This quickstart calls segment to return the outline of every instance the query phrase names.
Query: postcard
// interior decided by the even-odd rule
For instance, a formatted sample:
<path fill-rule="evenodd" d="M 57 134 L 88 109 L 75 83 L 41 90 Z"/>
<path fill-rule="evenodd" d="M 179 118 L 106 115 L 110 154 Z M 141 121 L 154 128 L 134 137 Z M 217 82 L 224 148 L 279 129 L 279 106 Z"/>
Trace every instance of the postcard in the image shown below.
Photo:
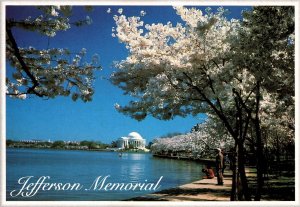
<path fill-rule="evenodd" d="M 295 122 L 297 107 L 297 79 L 299 63 L 299 41 L 296 36 L 299 32 L 299 2 L 268 2 L 264 4 L 258 1 L 238 2 L 181 1 L 121 2 L 112 1 L 98 2 L 79 1 L 31 2 L 8 1 L 1 2 L 1 93 L 1 206 L 128 206 L 155 205 L 222 206 L 239 205 L 298 206 L 299 167 L 297 161 L 299 153 L 298 126 Z"/>

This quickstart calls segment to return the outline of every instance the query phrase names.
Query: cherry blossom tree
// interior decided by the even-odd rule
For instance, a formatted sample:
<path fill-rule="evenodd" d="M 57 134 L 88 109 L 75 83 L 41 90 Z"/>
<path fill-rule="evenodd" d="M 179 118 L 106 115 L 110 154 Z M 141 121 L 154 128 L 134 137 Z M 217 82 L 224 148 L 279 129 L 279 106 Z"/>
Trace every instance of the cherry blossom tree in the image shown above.
<path fill-rule="evenodd" d="M 294 7 L 254 7 L 253 11 L 244 13 L 244 19 L 238 35 L 232 45 L 233 50 L 232 57 L 232 61 L 235 68 L 242 68 L 250 74 L 254 80 L 251 89 L 252 99 L 242 100 L 237 91 L 235 93 L 246 112 L 250 114 L 254 112 L 252 116 L 250 117 L 256 132 L 258 184 L 255 200 L 260 200 L 263 181 L 262 174 L 263 163 L 262 162 L 264 144 L 261 135 L 261 129 L 266 128 L 271 131 L 274 127 L 280 130 L 285 129 L 285 134 L 282 138 L 286 140 L 294 139 Z"/>
<path fill-rule="evenodd" d="M 257 154 L 258 158 L 262 151 L 261 128 L 264 113 L 269 115 L 271 106 L 283 100 L 281 96 L 284 88 L 279 86 L 287 86 L 293 79 L 291 74 L 286 74 L 294 68 L 284 68 L 285 64 L 280 64 L 280 58 L 287 62 L 292 60 L 293 40 L 292 31 L 290 27 L 294 22 L 288 23 L 292 14 L 284 16 L 287 10 L 274 8 L 273 17 L 267 18 L 268 34 L 263 34 L 263 25 L 262 20 L 267 13 L 256 8 L 245 14 L 245 18 L 242 23 L 234 19 L 229 20 L 224 17 L 225 10 L 221 8 L 214 14 L 208 9 L 205 13 L 194 8 L 174 7 L 175 10 L 185 24 L 178 23 L 172 26 L 173 23 L 144 25 L 140 17 L 127 17 L 121 14 L 113 16 L 117 26 L 113 34 L 121 42 L 125 44 L 129 53 L 127 58 L 116 64 L 117 71 L 111 77 L 112 82 L 134 98 L 125 106 L 115 105 L 119 111 L 138 120 L 142 120 L 148 115 L 165 120 L 180 116 L 184 117 L 189 114 L 196 115 L 200 113 L 206 113 L 211 114 L 219 120 L 235 142 L 237 153 L 239 175 L 242 185 L 241 199 L 250 200 L 245 168 L 245 140 L 249 135 L 248 131 L 251 126 L 255 129 Z M 265 42 L 258 37 L 263 36 L 266 40 L 271 33 L 273 27 L 279 28 L 284 27 L 289 29 L 277 30 L 271 39 L 277 43 Z M 258 159 L 258 181 L 261 174 L 261 163 Z M 256 199 L 260 200 L 260 182 Z M 292 106 L 288 111 L 283 110 L 286 115 L 293 111 Z M 282 82 L 277 85 L 271 83 L 278 80 Z M 294 99 L 289 97 L 288 102 L 292 104 Z M 274 104 L 269 100 L 279 100 Z M 284 17 L 283 21 L 276 20 Z M 278 66 L 284 69 L 278 70 Z M 282 101 L 282 107 L 286 104 Z M 290 116 L 292 123 L 294 118 Z M 265 48 L 260 46 L 266 44 Z M 286 76 L 288 80 L 283 81 Z"/>
<path fill-rule="evenodd" d="M 166 153 L 170 156 L 170 153 L 190 153 L 192 158 L 196 159 L 197 158 L 205 158 L 210 157 L 216 148 L 229 149 L 234 145 L 234 140 L 229 136 L 220 133 L 216 133 L 216 131 L 212 130 L 216 124 L 213 120 L 209 118 L 206 122 L 197 125 L 197 127 L 194 127 L 190 133 L 161 138 L 155 139 L 151 149 L 154 154 L 161 154 Z M 214 137 L 214 139 L 211 138 Z"/>
<path fill-rule="evenodd" d="M 55 37 L 57 31 L 66 31 L 71 28 L 71 25 L 80 26 L 91 23 L 91 19 L 87 16 L 86 20 L 81 20 L 71 23 L 69 18 L 72 13 L 72 6 L 40 6 L 36 8 L 41 11 L 39 16 L 35 17 L 29 17 L 21 20 L 13 19 L 6 19 L 6 55 L 7 61 L 11 66 L 14 71 L 7 71 L 6 85 L 7 87 L 6 94 L 12 97 L 24 99 L 30 95 L 35 95 L 44 98 L 53 98 L 57 96 L 71 96 L 74 101 L 80 98 L 85 102 L 90 101 L 94 92 L 93 87 L 94 75 L 94 71 L 100 69 L 97 54 L 92 58 L 91 62 L 84 62 L 83 58 L 86 54 L 86 49 L 84 48 L 80 51 L 75 53 L 66 48 L 56 48 L 38 49 L 33 46 L 23 47 L 18 47 L 18 40 L 15 38 L 13 30 L 19 28 L 32 32 L 36 32 L 51 38 Z"/>
<path fill-rule="evenodd" d="M 244 164 L 244 149 L 243 145 L 248 125 L 250 119 L 242 116 L 240 104 L 236 100 L 233 90 L 246 84 L 251 84 L 253 80 L 244 79 L 242 84 L 238 79 L 248 75 L 246 71 L 238 74 L 240 78 L 236 78 L 237 70 L 231 68 L 227 56 L 231 49 L 230 40 L 236 35 L 240 25 L 237 20 L 227 20 L 224 15 L 225 11 L 221 7 L 215 15 L 209 10 L 205 13 L 194 8 L 189 9 L 182 7 L 174 8 L 185 24 L 178 23 L 174 27 L 170 22 L 166 25 L 160 24 L 145 25 L 146 32 L 142 29 L 143 23 L 139 17 L 114 16 L 117 26 L 115 35 L 121 42 L 125 43 L 129 51 L 127 59 L 120 62 L 115 66 L 120 69 L 111 76 L 112 81 L 135 99 L 126 106 L 115 105 L 118 110 L 138 120 L 145 118 L 148 114 L 160 119 L 171 119 L 175 116 L 185 116 L 189 114 L 196 115 L 203 112 L 215 114 L 222 122 L 239 147 L 239 170 L 241 175 L 245 197 L 249 200 Z"/>

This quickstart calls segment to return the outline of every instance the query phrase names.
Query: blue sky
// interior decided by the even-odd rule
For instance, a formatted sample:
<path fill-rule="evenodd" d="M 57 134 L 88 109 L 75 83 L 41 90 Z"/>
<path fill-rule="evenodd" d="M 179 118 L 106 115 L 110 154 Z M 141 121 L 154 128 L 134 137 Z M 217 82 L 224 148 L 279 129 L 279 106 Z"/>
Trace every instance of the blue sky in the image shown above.
<path fill-rule="evenodd" d="M 87 12 L 81 7 L 74 7 L 72 19 L 84 19 L 88 14 L 94 22 L 90 25 L 79 27 L 73 27 L 66 32 L 59 32 L 55 37 L 50 39 L 49 43 L 49 47 L 67 48 L 74 52 L 79 51 L 83 48 L 86 48 L 89 57 L 96 53 L 100 56 L 100 63 L 103 68 L 102 71 L 96 72 L 95 91 L 92 102 L 84 103 L 79 100 L 74 103 L 70 97 L 57 97 L 54 99 L 44 100 L 37 97 L 33 97 L 25 100 L 14 99 L 7 97 L 6 106 L 6 112 L 7 138 L 12 139 L 79 140 L 93 140 L 108 143 L 133 131 L 139 132 L 148 142 L 157 137 L 174 132 L 188 133 L 192 127 L 205 119 L 205 115 L 201 114 L 195 117 L 190 116 L 183 118 L 177 117 L 170 121 L 162 121 L 149 117 L 140 122 L 132 119 L 116 111 L 114 107 L 115 103 L 125 104 L 130 100 L 130 96 L 124 96 L 121 90 L 106 80 L 115 69 L 112 66 L 113 61 L 119 61 L 126 58 L 127 52 L 124 45 L 119 43 L 117 39 L 111 36 L 111 28 L 115 25 L 113 19 L 113 14 L 117 12 L 118 8 L 123 8 L 123 13 L 127 16 L 137 16 L 143 9 L 147 14 L 143 18 L 144 23 L 156 23 L 160 22 L 165 23 L 169 21 L 175 23 L 181 21 L 174 11 L 171 6 L 96 6 L 92 12 Z M 48 43 L 48 39 L 34 32 L 27 32 L 23 30 L 15 29 L 13 33 L 19 46 L 33 46 L 40 49 L 47 48 Z M 35 17 L 39 14 L 35 8 L 30 6 L 13 6 L 6 9 L 6 14 L 7 18 L 23 19 L 29 16 Z M 241 11 L 251 7 L 224 7 L 230 10 L 229 18 L 241 18 Z M 111 15 L 106 12 L 108 8 L 112 9 Z M 9 73 L 10 68 L 7 64 L 7 73 Z"/>

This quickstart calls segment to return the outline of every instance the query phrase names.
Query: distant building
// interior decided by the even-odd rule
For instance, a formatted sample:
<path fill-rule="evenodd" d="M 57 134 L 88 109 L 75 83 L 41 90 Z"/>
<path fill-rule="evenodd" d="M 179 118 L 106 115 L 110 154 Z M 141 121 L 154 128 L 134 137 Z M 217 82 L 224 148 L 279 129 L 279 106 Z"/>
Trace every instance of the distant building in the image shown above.
<path fill-rule="evenodd" d="M 64 141 L 65 144 L 80 145 L 80 142 L 76 141 Z"/>
<path fill-rule="evenodd" d="M 129 148 L 140 149 L 144 149 L 146 144 L 146 140 L 142 138 L 142 137 L 139 133 L 135 132 L 130 132 L 127 137 L 122 137 L 117 140 L 117 147 L 123 149 Z"/>
<path fill-rule="evenodd" d="M 36 139 L 32 139 L 30 140 L 20 140 L 20 142 L 29 143 L 41 143 L 46 142 L 48 141 Z M 49 140 L 48 142 L 50 142 Z"/>

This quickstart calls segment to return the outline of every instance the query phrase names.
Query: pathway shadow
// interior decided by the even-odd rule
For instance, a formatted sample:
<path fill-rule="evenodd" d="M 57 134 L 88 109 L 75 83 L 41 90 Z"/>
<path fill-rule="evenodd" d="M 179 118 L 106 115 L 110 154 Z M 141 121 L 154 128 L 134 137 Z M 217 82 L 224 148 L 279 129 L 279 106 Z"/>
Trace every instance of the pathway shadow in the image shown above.
<path fill-rule="evenodd" d="M 129 199 L 123 200 L 126 201 L 169 201 L 160 197 L 150 196 L 139 196 L 141 197 L 137 197 Z"/>
<path fill-rule="evenodd" d="M 229 195 L 230 197 L 230 191 L 223 189 L 212 189 L 208 188 L 194 189 L 187 189 L 177 188 L 173 188 L 171 189 L 163 190 L 157 193 L 162 194 L 166 194 L 170 196 L 183 195 L 190 195 L 207 194 L 214 194 Z"/>
<path fill-rule="evenodd" d="M 184 198 L 182 200 L 194 200 L 208 201 L 212 199 L 203 199 L 203 197 L 200 199 L 184 197 L 185 196 L 189 196 L 206 195 L 211 195 L 225 197 L 230 197 L 230 191 L 221 189 L 211 189 L 207 188 L 197 189 L 190 189 L 174 188 L 170 188 L 172 189 L 168 189 L 160 191 L 155 193 L 155 195 L 150 195 L 138 197 L 130 199 L 127 200 L 130 201 L 168 201 L 168 200 L 163 198 L 165 198 L 174 196 L 178 196 L 180 197 L 175 197 L 178 199 L 182 198 L 180 196 Z"/>

